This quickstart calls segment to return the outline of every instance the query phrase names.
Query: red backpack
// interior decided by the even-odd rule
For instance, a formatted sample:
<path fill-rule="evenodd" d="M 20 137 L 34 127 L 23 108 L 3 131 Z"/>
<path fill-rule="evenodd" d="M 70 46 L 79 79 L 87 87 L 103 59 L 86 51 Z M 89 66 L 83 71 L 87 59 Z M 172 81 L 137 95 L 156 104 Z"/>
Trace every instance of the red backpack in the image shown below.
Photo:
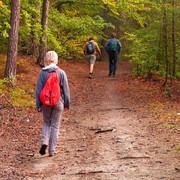
<path fill-rule="evenodd" d="M 48 106 L 55 106 L 60 99 L 60 81 L 58 75 L 56 71 L 52 71 L 54 72 L 50 72 L 47 80 L 44 87 L 41 92 L 40 95 L 40 99 L 43 105 Z"/>

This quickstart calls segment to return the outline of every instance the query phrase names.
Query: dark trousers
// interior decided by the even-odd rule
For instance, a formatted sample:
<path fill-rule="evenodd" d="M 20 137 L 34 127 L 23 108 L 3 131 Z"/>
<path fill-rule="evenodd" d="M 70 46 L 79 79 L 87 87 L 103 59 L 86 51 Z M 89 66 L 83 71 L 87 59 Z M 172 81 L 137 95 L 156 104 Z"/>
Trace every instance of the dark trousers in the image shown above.
<path fill-rule="evenodd" d="M 112 72 L 114 76 L 116 73 L 117 67 L 118 57 L 118 53 L 109 53 L 109 75 L 112 75 Z"/>

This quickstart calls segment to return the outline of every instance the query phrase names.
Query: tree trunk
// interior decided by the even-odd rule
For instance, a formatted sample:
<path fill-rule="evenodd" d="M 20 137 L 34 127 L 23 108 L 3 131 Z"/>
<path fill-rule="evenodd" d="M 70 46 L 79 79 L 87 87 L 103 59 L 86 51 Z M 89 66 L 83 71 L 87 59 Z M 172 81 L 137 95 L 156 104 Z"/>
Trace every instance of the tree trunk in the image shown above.
<path fill-rule="evenodd" d="M 175 2 L 176 1 L 172 0 L 172 10 L 173 8 L 172 13 L 172 45 L 173 59 L 173 63 L 172 74 L 174 78 L 176 75 L 176 52 L 175 37 L 175 14 L 174 10 L 175 6 Z"/>
<path fill-rule="evenodd" d="M 13 83 L 16 81 L 16 66 L 18 46 L 18 31 L 19 27 L 20 9 L 20 0 L 11 0 L 11 13 L 10 22 L 11 28 L 9 32 L 8 50 L 7 54 L 7 58 L 5 70 L 4 77 L 9 79 L 10 82 Z"/>
<path fill-rule="evenodd" d="M 49 8 L 50 0 L 43 0 L 42 16 L 41 24 L 42 26 L 42 35 L 40 39 L 39 52 L 39 56 L 37 60 L 37 63 L 41 66 L 45 65 L 44 64 L 44 59 L 47 49 L 47 38 L 46 33 L 48 25 L 48 16 Z"/>
<path fill-rule="evenodd" d="M 169 73 L 169 67 L 168 52 L 168 41 L 167 32 L 168 34 L 167 29 L 167 11 L 166 6 L 166 2 L 165 0 L 163 1 L 164 5 L 164 9 L 163 22 L 163 32 L 164 48 L 164 55 L 165 59 L 166 71 L 165 82 L 164 80 L 163 86 L 165 86 L 167 82 Z"/>

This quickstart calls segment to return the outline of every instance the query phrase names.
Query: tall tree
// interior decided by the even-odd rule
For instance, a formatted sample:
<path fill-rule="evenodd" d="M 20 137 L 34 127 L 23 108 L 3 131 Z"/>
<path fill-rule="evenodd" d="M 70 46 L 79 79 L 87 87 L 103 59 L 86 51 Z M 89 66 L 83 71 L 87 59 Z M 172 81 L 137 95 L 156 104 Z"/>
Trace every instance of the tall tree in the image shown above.
<path fill-rule="evenodd" d="M 8 47 L 7 58 L 5 70 L 4 77 L 9 79 L 11 83 L 14 83 L 16 79 L 16 63 L 17 59 L 18 43 L 18 31 L 19 27 L 20 9 L 20 0 L 11 0 L 11 10 L 10 25 L 11 27 L 9 33 L 9 38 Z"/>
<path fill-rule="evenodd" d="M 175 0 L 172 0 L 172 44 L 173 56 L 172 54 L 173 58 L 172 56 L 173 60 L 173 63 L 172 74 L 174 78 L 176 74 L 176 51 L 175 36 Z"/>
<path fill-rule="evenodd" d="M 165 80 L 163 84 L 163 86 L 165 86 L 167 82 L 169 73 L 169 66 L 168 51 L 168 37 L 166 36 L 168 36 L 167 32 L 168 34 L 167 30 L 168 32 L 167 27 L 167 7 L 166 0 L 163 0 L 163 9 L 164 7 L 163 11 L 164 9 L 163 18 L 163 33 L 164 49 L 164 56 L 166 68 L 165 72 L 166 70 Z"/>
<path fill-rule="evenodd" d="M 46 36 L 48 24 L 48 17 L 50 2 L 50 0 L 43 0 L 42 16 L 41 24 L 42 26 L 42 34 L 40 38 L 39 54 L 39 56 L 37 60 L 37 63 L 41 66 L 43 66 L 44 62 L 45 52 L 46 54 L 47 48 L 47 36 Z"/>

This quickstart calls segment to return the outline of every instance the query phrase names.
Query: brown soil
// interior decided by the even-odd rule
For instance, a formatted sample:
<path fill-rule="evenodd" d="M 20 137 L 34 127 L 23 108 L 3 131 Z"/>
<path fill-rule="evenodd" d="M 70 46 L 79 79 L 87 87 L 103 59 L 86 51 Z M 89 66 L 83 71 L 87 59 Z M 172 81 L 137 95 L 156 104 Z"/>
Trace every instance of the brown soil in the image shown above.
<path fill-rule="evenodd" d="M 178 148 L 180 130 L 179 127 L 179 95 L 177 89 L 171 91 L 171 97 L 165 95 L 166 91 L 160 91 L 161 79 L 146 80 L 133 78 L 131 74 L 132 70 L 129 62 L 120 62 L 118 71 L 116 77 L 108 77 L 108 63 L 104 62 L 97 62 L 95 65 L 93 79 L 87 79 L 88 67 L 86 63 L 63 63 L 59 65 L 66 71 L 69 80 L 69 84 L 71 92 L 71 110 L 63 115 L 57 151 L 57 155 L 52 157 L 44 156 L 40 156 L 38 153 L 41 141 L 42 114 L 36 112 L 34 107 L 31 109 L 24 109 L 20 108 L 15 110 L 11 109 L 11 115 L 7 107 L 1 106 L 1 119 L 7 123 L 1 123 L 2 132 L 0 138 L 0 179 L 6 180 L 13 179 L 17 179 L 38 180 L 42 179 L 53 180 L 152 180 L 160 179 L 171 180 L 180 180 L 180 158 Z M 36 79 L 40 69 L 36 64 L 31 73 L 21 72 L 35 88 Z M 174 125 L 171 130 L 167 125 Z M 18 80 L 23 84 L 23 78 Z"/>

